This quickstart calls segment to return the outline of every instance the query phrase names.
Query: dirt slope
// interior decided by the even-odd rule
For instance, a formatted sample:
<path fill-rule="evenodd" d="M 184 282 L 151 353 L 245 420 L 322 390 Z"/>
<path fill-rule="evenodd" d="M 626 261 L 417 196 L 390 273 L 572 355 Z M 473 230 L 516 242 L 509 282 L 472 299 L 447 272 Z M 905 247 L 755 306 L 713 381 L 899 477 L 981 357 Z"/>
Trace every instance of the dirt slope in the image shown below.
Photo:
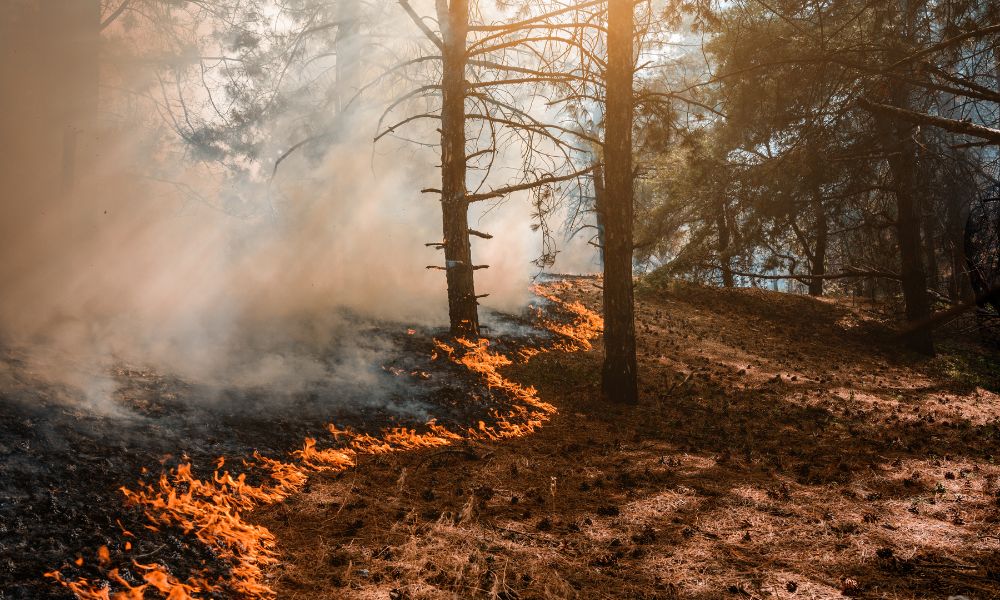
<path fill-rule="evenodd" d="M 429 598 L 894 598 L 1000 598 L 1000 467 L 1000 404 L 997 357 L 957 345 L 930 362 L 897 354 L 876 322 L 848 304 L 752 290 L 723 291 L 698 287 L 648 286 L 638 296 L 642 404 L 634 408 L 609 407 L 598 400 L 599 353 L 544 354 L 507 370 L 512 379 L 537 386 L 541 395 L 561 412 L 538 434 L 509 442 L 366 458 L 356 470 L 337 476 L 318 476 L 304 493 L 257 516 L 279 537 L 284 563 L 270 574 L 282 600 L 332 598 L 412 599 Z M 591 281 L 563 283 L 559 294 L 599 307 L 599 291 Z"/>

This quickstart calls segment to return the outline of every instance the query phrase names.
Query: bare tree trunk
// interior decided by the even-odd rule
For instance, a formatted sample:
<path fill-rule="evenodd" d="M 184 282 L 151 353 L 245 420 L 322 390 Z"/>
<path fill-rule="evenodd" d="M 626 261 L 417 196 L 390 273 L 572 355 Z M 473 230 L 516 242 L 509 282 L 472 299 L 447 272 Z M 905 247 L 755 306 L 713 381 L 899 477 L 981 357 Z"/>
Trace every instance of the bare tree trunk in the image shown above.
<path fill-rule="evenodd" d="M 458 336 L 477 336 L 479 331 L 478 315 L 469 235 L 466 178 L 467 165 L 466 157 L 465 107 L 467 58 L 466 51 L 469 20 L 468 0 L 453 0 L 447 7 L 444 0 L 438 0 L 438 15 L 442 26 L 443 56 L 441 132 L 442 210 L 445 263 L 451 334 Z"/>
<path fill-rule="evenodd" d="M 605 356 L 602 374 L 602 391 L 606 400 L 635 404 L 638 400 L 632 263 L 633 245 L 634 184 L 632 166 L 634 5 L 631 0 L 608 0 L 608 44 L 606 78 L 605 139 L 605 200 L 604 205 L 605 247 L 604 282 Z"/>
<path fill-rule="evenodd" d="M 731 238 L 727 215 L 727 207 L 724 199 L 719 202 L 717 209 L 718 249 L 723 285 L 726 289 L 734 287 L 734 279 L 731 260 L 730 249 Z"/>

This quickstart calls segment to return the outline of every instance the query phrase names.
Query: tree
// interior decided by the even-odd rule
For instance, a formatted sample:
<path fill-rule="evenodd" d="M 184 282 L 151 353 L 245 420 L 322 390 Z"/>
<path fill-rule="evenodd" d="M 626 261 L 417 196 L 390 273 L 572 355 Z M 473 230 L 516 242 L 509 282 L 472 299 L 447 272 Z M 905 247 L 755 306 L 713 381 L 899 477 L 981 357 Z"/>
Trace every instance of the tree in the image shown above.
<path fill-rule="evenodd" d="M 604 143 L 604 192 L 600 208 L 604 245 L 604 336 L 605 356 L 602 371 L 602 388 L 605 398 L 624 403 L 638 402 L 636 346 L 634 318 L 633 249 L 634 187 L 632 133 L 634 114 L 633 80 L 635 69 L 633 50 L 635 37 L 634 3 L 630 0 L 608 0 L 606 95 Z"/>
<path fill-rule="evenodd" d="M 683 248 L 659 259 L 676 272 L 697 276 L 708 265 L 729 282 L 731 267 L 721 259 L 725 245 L 745 268 L 732 274 L 745 283 L 787 280 L 788 287 L 819 295 L 831 288 L 902 298 L 908 322 L 924 322 L 936 301 L 971 297 L 960 232 L 973 199 L 988 194 L 996 161 L 994 129 L 1000 116 L 995 63 L 999 34 L 995 11 L 974 3 L 896 2 L 875 8 L 860 2 L 764 4 L 750 1 L 699 6 L 695 22 L 707 31 L 707 76 L 676 85 L 674 95 L 708 91 L 713 137 L 722 165 L 717 170 L 726 182 L 726 200 L 695 203 L 683 224 L 666 215 L 667 232 L 687 227 Z M 925 354 L 934 351 L 929 329 L 913 329 L 908 346 Z M 738 231 L 739 244 L 723 244 L 729 231 Z M 689 153 L 682 164 L 694 168 L 696 153 Z M 661 199 L 661 205 L 677 206 L 682 200 Z M 671 193 L 678 185 L 663 185 L 661 193 Z M 949 281 L 948 297 L 941 293 L 942 281 Z M 714 248 L 704 241 L 718 239 Z"/>
<path fill-rule="evenodd" d="M 440 94 L 440 109 L 411 115 L 377 132 L 376 141 L 409 123 L 425 119 L 440 120 L 441 188 L 423 190 L 441 195 L 443 240 L 428 245 L 444 250 L 444 266 L 430 266 L 446 271 L 450 331 L 454 336 L 471 337 L 479 335 L 478 302 L 473 271 L 488 266 L 473 264 L 470 235 L 489 239 L 493 236 L 469 229 L 468 216 L 470 204 L 525 191 L 539 191 L 590 172 L 592 166 L 574 170 L 568 152 L 576 147 L 559 137 L 559 132 L 573 134 L 556 124 L 541 121 L 516 105 L 519 87 L 548 85 L 568 78 L 544 68 L 547 53 L 535 46 L 540 42 L 565 43 L 569 40 L 552 33 L 564 27 L 552 20 L 575 10 L 574 6 L 538 11 L 525 18 L 499 23 L 470 25 L 470 7 L 467 0 L 440 1 L 435 4 L 439 31 L 434 32 L 406 0 L 399 0 L 401 7 L 440 54 L 419 56 L 405 61 L 393 69 L 439 61 L 439 79 L 406 92 L 391 103 L 386 115 L 409 99 Z M 467 180 L 470 162 L 486 159 L 484 186 L 503 143 L 498 131 L 512 131 L 524 155 L 521 177 L 513 183 L 470 193 Z M 469 140 L 466 129 L 470 122 L 484 123 L 486 133 Z M 467 149 L 468 142 L 485 142 L 486 148 Z M 469 103 L 478 107 L 481 112 L 470 112 Z M 534 62 L 524 65 L 524 57 Z M 540 143 L 551 149 L 547 153 Z"/>

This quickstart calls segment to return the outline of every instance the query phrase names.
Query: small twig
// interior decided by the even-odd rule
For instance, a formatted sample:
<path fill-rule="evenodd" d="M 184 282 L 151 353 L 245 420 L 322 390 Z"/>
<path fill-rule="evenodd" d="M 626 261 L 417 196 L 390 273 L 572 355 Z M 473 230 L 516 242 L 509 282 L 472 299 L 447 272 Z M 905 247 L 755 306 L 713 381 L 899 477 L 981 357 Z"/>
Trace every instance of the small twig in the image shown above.
<path fill-rule="evenodd" d="M 142 554 L 136 555 L 135 558 L 143 558 L 151 556 L 157 553 L 165 548 L 167 544 L 161 544 L 161 545 L 149 552 Z"/>
<path fill-rule="evenodd" d="M 687 375 L 680 383 L 676 383 L 667 390 L 664 395 L 668 396 L 674 392 L 677 389 L 684 385 L 690 380 L 693 375 L 694 371 L 690 371 Z"/>
<path fill-rule="evenodd" d="M 344 496 L 344 499 L 340 506 L 333 516 L 323 521 L 324 525 L 328 524 L 333 521 L 337 519 L 348 503 L 348 500 L 353 492 L 355 488 L 356 478 L 357 480 L 357 475 L 355 475 L 351 482 L 350 486 L 347 492 Z"/>

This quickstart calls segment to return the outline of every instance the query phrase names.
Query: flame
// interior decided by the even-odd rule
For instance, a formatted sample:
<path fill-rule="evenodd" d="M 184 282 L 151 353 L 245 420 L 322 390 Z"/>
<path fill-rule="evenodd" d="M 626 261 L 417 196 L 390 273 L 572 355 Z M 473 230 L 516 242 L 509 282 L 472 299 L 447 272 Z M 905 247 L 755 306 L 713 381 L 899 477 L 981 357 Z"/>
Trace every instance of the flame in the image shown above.
<path fill-rule="evenodd" d="M 45 574 L 74 593 L 79 600 L 144 600 L 146 590 L 151 587 L 158 591 L 169 600 L 196 600 L 192 594 L 200 591 L 211 592 L 217 588 L 202 580 L 189 584 L 182 583 L 168 573 L 159 565 L 145 565 L 134 561 L 135 566 L 144 571 L 143 580 L 147 583 L 134 586 L 120 576 L 118 568 L 111 569 L 107 574 L 107 580 L 124 588 L 120 591 L 111 592 L 110 588 L 101 583 L 92 583 L 83 577 L 73 581 L 65 580 L 59 571 L 55 571 Z"/>
<path fill-rule="evenodd" d="M 206 571 L 182 581 L 171 574 L 165 565 L 132 563 L 142 574 L 143 584 L 130 584 L 115 567 L 107 571 L 104 582 L 85 578 L 67 579 L 57 570 L 44 574 L 83 600 L 144 600 L 150 587 L 169 600 L 193 600 L 226 589 L 245 599 L 274 599 L 275 593 L 264 581 L 264 570 L 278 561 L 276 539 L 268 529 L 248 522 L 246 516 L 257 507 L 278 502 L 301 490 L 312 473 L 345 471 L 355 466 L 359 455 L 374 455 L 450 445 L 463 440 L 493 441 L 526 436 L 545 424 L 558 409 L 539 398 L 536 388 L 515 383 L 499 371 L 514 361 L 490 348 L 489 340 L 456 339 L 454 345 L 435 339 L 434 359 L 441 355 L 479 375 L 489 388 L 503 391 L 514 402 L 510 411 L 492 413 L 493 423 L 482 422 L 459 433 L 430 421 L 423 432 L 407 428 L 389 428 L 376 436 L 337 428 L 333 423 L 326 427 L 337 447 L 318 448 L 316 438 L 305 438 L 302 448 L 291 452 L 291 463 L 254 454 L 251 460 L 242 461 L 245 471 L 236 475 L 225 469 L 225 457 L 218 458 L 211 478 L 198 479 L 189 461 L 161 474 L 156 483 L 140 483 L 136 489 L 120 488 L 128 503 L 141 507 L 149 523 L 146 527 L 156 532 L 162 527 L 177 528 L 197 538 L 231 566 L 226 580 L 213 582 Z M 517 355 L 522 362 L 549 350 L 572 351 L 592 349 L 591 341 L 602 332 L 603 320 L 578 302 L 567 302 L 538 285 L 534 293 L 557 305 L 573 319 L 563 324 L 538 314 L 539 322 L 561 338 L 548 348 L 522 348 Z M 108 546 L 101 546 L 97 553 L 99 565 L 108 567 L 112 560 Z M 259 486 L 247 482 L 249 473 L 266 474 Z M 426 379 L 426 373 L 415 371 L 408 374 Z M 123 536 L 135 537 L 122 526 Z M 82 567 L 82 557 L 74 562 Z"/>
<path fill-rule="evenodd" d="M 565 338 L 565 341 L 558 342 L 553 349 L 558 350 L 572 352 L 580 350 L 587 351 L 593 349 L 592 340 L 598 337 L 603 331 L 603 320 L 601 316 L 591 311 L 579 301 L 567 301 L 549 292 L 540 285 L 534 285 L 533 292 L 537 295 L 560 307 L 560 309 L 572 316 L 572 322 L 568 324 L 559 322 L 545 317 L 541 310 L 537 310 L 537 318 L 549 330 Z M 568 282 L 562 282 L 554 286 L 566 289 L 571 287 Z"/>

